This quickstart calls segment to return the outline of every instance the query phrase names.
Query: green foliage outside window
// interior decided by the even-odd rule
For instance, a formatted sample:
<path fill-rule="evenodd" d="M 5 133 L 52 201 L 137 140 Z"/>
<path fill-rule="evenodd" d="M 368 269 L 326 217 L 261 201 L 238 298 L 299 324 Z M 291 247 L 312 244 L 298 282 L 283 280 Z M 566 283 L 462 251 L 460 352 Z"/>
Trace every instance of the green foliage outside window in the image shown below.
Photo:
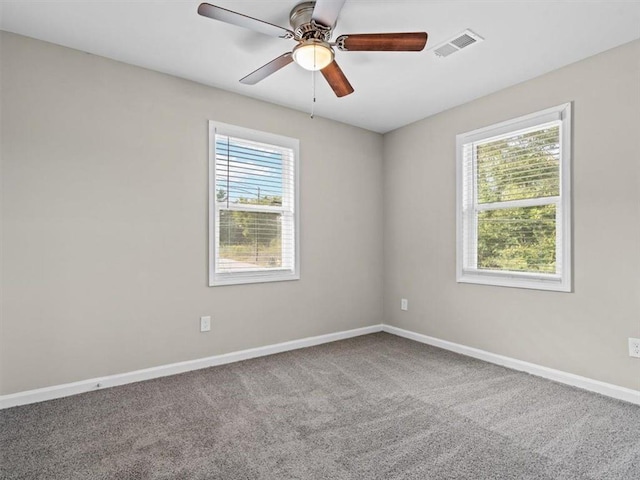
<path fill-rule="evenodd" d="M 487 209 L 479 211 L 477 220 L 478 236 L 477 266 L 481 269 L 556 273 L 556 204 L 537 206 L 518 206 L 511 208 L 493 208 L 501 202 L 523 200 L 544 197 L 555 197 L 559 195 L 559 127 L 553 127 L 489 142 L 476 146 L 477 201 L 479 205 L 488 204 Z"/>
<path fill-rule="evenodd" d="M 281 230 L 281 213 L 243 211 L 221 209 L 220 214 L 220 220 L 219 259 L 258 266 L 276 268 L 282 266 Z M 239 198 L 235 203 L 243 204 L 280 206 L 282 202 L 282 196 L 264 196 L 259 198 Z M 224 190 L 217 190 L 217 200 L 223 203 L 226 199 L 226 194 Z"/>

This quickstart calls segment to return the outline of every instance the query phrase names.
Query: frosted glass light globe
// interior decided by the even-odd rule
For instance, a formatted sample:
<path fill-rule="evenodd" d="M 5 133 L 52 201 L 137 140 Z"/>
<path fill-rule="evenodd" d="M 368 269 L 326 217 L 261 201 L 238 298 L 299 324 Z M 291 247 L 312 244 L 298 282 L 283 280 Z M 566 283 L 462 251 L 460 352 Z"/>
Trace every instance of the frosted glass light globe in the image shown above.
<path fill-rule="evenodd" d="M 334 52 L 328 44 L 319 40 L 311 39 L 303 42 L 296 46 L 293 51 L 293 58 L 296 63 L 306 70 L 314 71 L 321 70 L 330 64 L 334 58 Z"/>

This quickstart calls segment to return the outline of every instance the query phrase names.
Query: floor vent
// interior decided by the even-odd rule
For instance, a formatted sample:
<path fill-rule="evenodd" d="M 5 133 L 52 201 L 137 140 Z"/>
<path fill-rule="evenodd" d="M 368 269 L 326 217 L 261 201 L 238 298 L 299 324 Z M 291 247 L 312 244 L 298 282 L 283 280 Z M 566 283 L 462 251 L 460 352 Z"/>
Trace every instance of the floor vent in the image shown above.
<path fill-rule="evenodd" d="M 451 39 L 445 42 L 440 44 L 432 49 L 436 56 L 443 58 L 459 51 L 469 46 L 480 42 L 485 39 L 469 29 L 457 35 Z"/>

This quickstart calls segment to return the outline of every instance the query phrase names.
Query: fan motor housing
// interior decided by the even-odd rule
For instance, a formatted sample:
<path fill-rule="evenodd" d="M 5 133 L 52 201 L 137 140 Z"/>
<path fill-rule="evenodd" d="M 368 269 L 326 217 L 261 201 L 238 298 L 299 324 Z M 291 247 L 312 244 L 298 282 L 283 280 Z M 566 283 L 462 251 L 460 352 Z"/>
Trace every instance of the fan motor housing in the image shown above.
<path fill-rule="evenodd" d="M 331 36 L 332 28 L 317 23 L 312 18 L 316 1 L 307 1 L 297 5 L 290 11 L 290 24 L 293 30 L 296 40 L 303 40 L 316 39 L 328 42 Z"/>

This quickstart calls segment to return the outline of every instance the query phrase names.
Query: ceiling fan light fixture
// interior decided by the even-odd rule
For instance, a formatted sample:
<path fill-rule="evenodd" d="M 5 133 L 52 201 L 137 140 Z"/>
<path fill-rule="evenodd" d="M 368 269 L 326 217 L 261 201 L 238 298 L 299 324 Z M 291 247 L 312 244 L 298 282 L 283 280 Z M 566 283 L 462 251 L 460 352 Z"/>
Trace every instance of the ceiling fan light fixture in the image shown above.
<path fill-rule="evenodd" d="M 302 42 L 295 47 L 293 51 L 293 58 L 296 63 L 306 70 L 315 71 L 323 69 L 333 62 L 334 58 L 334 54 L 333 50 L 329 44 L 320 40 L 314 39 L 310 39 Z"/>

